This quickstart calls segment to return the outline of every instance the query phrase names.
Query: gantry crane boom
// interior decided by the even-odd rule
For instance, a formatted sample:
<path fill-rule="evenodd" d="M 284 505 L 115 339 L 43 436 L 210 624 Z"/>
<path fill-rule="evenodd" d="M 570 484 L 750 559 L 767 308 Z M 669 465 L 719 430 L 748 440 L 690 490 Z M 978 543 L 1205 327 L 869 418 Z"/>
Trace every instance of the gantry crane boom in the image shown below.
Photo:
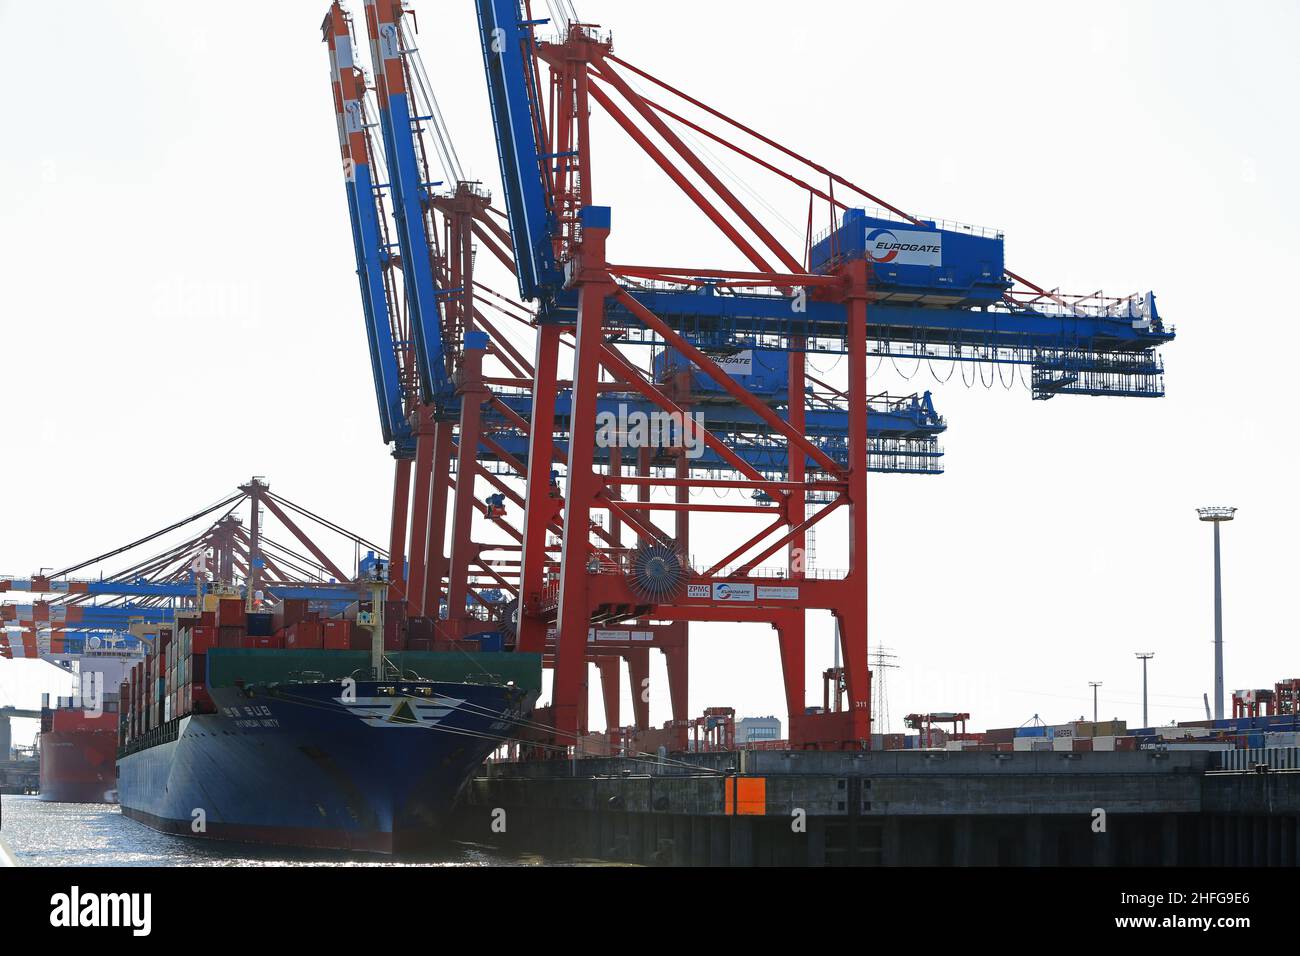
<path fill-rule="evenodd" d="M 371 363 L 384 443 L 396 443 L 399 455 L 413 455 L 411 426 L 407 414 L 390 313 L 396 304 L 390 303 L 385 271 L 392 259 L 384 244 L 375 178 L 366 125 L 364 77 L 355 61 L 354 43 L 349 20 L 339 3 L 332 5 L 322 27 L 329 50 L 337 126 Z"/>
<path fill-rule="evenodd" d="M 401 258 L 400 262 L 417 359 L 423 401 L 433 405 L 446 399 L 455 390 L 448 373 L 441 328 L 440 297 L 442 293 L 436 279 L 426 218 L 432 184 L 421 175 L 422 165 L 416 151 L 412 125 L 418 119 L 413 116 L 402 56 L 401 32 L 397 22 L 397 5 L 388 0 L 366 0 L 365 11 L 383 140 Z"/>
<path fill-rule="evenodd" d="M 367 565 L 385 558 L 373 544 L 324 517 L 271 491 L 265 482 L 255 478 L 239 488 L 240 493 L 187 518 L 92 559 L 69 566 L 70 570 L 88 567 L 139 550 L 162 537 L 208 517 L 214 511 L 225 509 L 211 526 L 113 574 L 97 578 L 72 578 L 65 572 L 53 575 L 0 575 L 0 595 L 25 594 L 38 599 L 0 604 L 0 656 L 69 659 L 75 656 L 100 656 L 135 647 L 135 637 L 172 623 L 176 611 L 195 608 L 214 595 L 239 596 L 269 612 L 278 601 L 307 601 L 334 614 L 372 595 L 368 580 L 349 580 L 297 523 L 306 520 L 343 539 L 360 555 L 363 546 L 370 551 L 358 568 L 363 576 Z M 247 530 L 232 512 L 246 502 L 254 514 L 264 505 L 307 554 L 269 538 L 259 520 L 251 520 Z"/>
<path fill-rule="evenodd" d="M 769 236 L 719 180 L 711 179 L 722 202 L 722 213 L 673 167 L 673 160 L 650 141 L 633 119 L 664 135 L 679 160 L 710 181 L 711 173 L 674 132 L 666 117 L 708 136 L 708 131 L 636 92 L 622 75 L 624 69 L 726 122 L 736 137 L 711 135 L 713 140 L 809 189 L 810 200 L 825 198 L 838 220 L 820 243 L 807 242 L 814 273 L 842 259 L 844 231 L 853 221 L 936 235 L 951 245 L 978 235 L 971 227 L 924 220 L 903 212 L 612 54 L 609 44 L 581 26 L 562 24 L 569 31 L 554 43 L 537 38 L 536 29 L 547 21 L 528 20 L 526 0 L 476 0 L 485 68 L 512 233 L 535 261 L 547 249 L 564 254 L 574 226 L 567 209 L 590 204 L 591 174 L 585 116 L 568 123 L 574 104 L 562 96 L 548 117 L 541 104 L 538 64 L 567 69 L 572 88 L 590 96 L 657 161 L 755 264 L 774 254 L 751 246 L 723 213 L 732 213 L 762 237 Z M 1163 394 L 1163 368 L 1154 350 L 1175 337 L 1158 316 L 1152 294 L 1117 298 L 1063 296 L 1022 279 L 1002 265 L 1000 234 L 989 238 L 996 247 L 992 298 L 881 295 L 887 269 L 876 268 L 869 338 L 874 355 L 1028 366 L 1033 369 L 1032 397 L 1042 399 L 1065 393 L 1157 397 Z M 777 248 L 783 268 L 767 269 L 754 264 L 749 272 L 693 266 L 609 267 L 630 298 L 677 329 L 690 328 L 695 342 L 706 347 L 744 347 L 762 341 L 778 348 L 844 351 L 845 305 L 811 296 L 806 311 L 792 311 L 788 289 L 777 285 L 780 275 L 797 273 Z M 735 141 L 747 137 L 776 148 L 803 169 L 824 175 L 884 208 L 871 215 L 754 156 Z M 576 309 L 576 298 L 564 290 L 563 260 L 551 268 L 520 271 L 521 296 L 539 301 L 542 315 Z M 624 302 L 611 302 L 604 324 L 636 335 L 645 328 Z M 644 292 L 633 280 L 651 280 L 677 287 Z M 574 50 L 587 61 L 574 69 Z"/>
<path fill-rule="evenodd" d="M 556 266 L 553 244 L 556 228 L 554 208 L 548 197 L 547 162 L 568 162 L 568 155 L 543 156 L 534 122 L 540 113 L 533 100 L 538 95 L 530 57 L 525 56 L 525 46 L 531 42 L 531 23 L 523 19 L 517 1 L 478 0 L 477 10 L 492 116 L 521 299 L 548 301 L 558 290 L 563 278 Z"/>

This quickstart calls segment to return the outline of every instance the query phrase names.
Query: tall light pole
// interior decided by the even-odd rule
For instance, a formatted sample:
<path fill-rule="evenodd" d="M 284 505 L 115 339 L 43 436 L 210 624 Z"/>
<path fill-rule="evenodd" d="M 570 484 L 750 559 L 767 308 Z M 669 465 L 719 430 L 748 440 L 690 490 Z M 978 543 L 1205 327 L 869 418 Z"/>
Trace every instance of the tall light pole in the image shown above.
<path fill-rule="evenodd" d="M 1197 509 L 1200 521 L 1214 523 L 1214 585 L 1215 649 L 1214 720 L 1224 719 L 1223 651 L 1220 546 L 1220 523 L 1233 520 L 1237 508 L 1233 507 L 1214 506 Z"/>
<path fill-rule="evenodd" d="M 1093 689 L 1094 695 L 1094 723 L 1098 722 L 1098 688 L 1102 686 L 1102 682 L 1089 682 L 1089 686 Z"/>
<path fill-rule="evenodd" d="M 1142 661 L 1143 681 L 1143 717 L 1142 728 L 1148 728 L 1151 726 L 1149 722 L 1148 713 L 1148 695 L 1147 672 L 1147 662 L 1154 657 L 1154 652 L 1137 652 L 1136 657 Z"/>

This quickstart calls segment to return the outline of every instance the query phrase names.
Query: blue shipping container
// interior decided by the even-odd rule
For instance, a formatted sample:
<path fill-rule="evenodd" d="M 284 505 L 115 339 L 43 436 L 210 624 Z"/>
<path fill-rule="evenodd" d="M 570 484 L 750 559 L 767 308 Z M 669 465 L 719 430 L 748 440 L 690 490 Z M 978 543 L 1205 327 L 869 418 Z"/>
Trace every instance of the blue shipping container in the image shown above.
<path fill-rule="evenodd" d="M 1025 727 L 1017 728 L 1015 732 L 1015 737 L 1046 737 L 1047 727 L 1035 726 L 1037 727 Z"/>

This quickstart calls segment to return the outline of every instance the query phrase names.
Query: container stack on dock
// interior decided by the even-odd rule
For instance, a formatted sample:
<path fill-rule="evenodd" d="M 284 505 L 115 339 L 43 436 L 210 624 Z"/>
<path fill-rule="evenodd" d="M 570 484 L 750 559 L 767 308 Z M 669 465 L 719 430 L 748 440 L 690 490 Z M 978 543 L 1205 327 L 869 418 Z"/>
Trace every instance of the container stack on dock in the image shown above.
<path fill-rule="evenodd" d="M 1277 715 L 1182 722 L 1172 726 L 1142 729 L 1135 732 L 1144 746 L 1161 746 L 1172 749 L 1234 750 L 1289 747 L 1295 745 L 1300 727 L 1300 714 L 1278 714 Z"/>
<path fill-rule="evenodd" d="M 1147 749 L 1238 750 L 1300 746 L 1300 716 L 1286 714 L 1267 716 L 1181 722 L 1167 726 L 1129 729 L 1123 720 L 1099 721 L 1080 720 L 1061 724 L 992 729 L 978 734 L 951 735 L 930 749 L 983 752 L 1118 752 Z M 873 749 L 907 750 L 920 748 L 919 736 L 878 735 Z"/>
<path fill-rule="evenodd" d="M 873 734 L 872 749 L 890 751 L 922 749 L 979 752 L 1118 752 L 1149 749 L 1238 750 L 1300 746 L 1300 715 L 1282 714 L 1217 720 L 1184 721 L 1166 726 L 1130 729 L 1124 720 L 1095 721 L 1079 720 L 1060 724 L 991 729 L 980 733 L 948 734 L 933 730 L 934 746 L 922 747 L 920 735 Z"/>

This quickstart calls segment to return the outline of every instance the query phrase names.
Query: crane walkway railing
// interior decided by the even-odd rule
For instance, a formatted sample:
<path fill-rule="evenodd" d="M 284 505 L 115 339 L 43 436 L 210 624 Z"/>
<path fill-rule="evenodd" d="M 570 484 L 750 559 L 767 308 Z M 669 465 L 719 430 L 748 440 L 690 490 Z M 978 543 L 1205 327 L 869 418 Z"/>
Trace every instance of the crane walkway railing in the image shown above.
<path fill-rule="evenodd" d="M 954 220 L 919 215 L 915 218 L 920 220 L 920 225 L 946 231 L 959 232 L 983 238 L 1004 239 L 1004 234 L 1001 229 L 977 225 Z M 876 206 L 864 208 L 867 216 L 871 218 L 885 220 L 905 225 L 918 225 L 910 220 L 890 210 Z M 842 226 L 842 221 L 831 227 L 826 227 L 814 236 L 813 241 L 814 245 L 823 241 Z"/>

